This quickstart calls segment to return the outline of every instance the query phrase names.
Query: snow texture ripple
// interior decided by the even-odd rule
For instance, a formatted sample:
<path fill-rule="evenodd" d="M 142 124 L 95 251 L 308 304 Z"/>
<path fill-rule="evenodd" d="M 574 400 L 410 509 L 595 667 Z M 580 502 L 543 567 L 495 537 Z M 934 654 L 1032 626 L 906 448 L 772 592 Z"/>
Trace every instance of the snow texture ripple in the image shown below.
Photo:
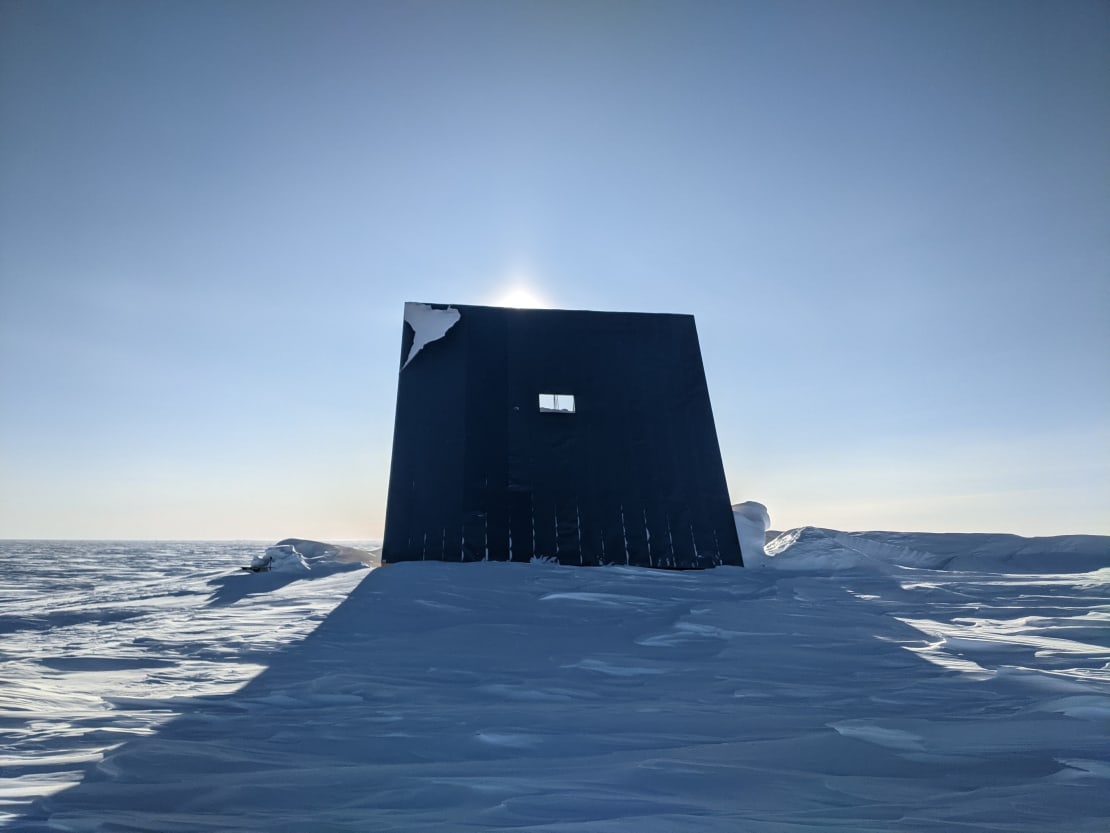
<path fill-rule="evenodd" d="M 682 572 L 501 563 L 407 563 L 311 578 L 279 573 L 230 575 L 263 545 L 4 543 L 0 611 L 4 644 L 2 793 L 9 829 L 22 831 L 459 831 L 799 833 L 822 830 L 1106 833 L 1110 807 L 1110 539 L 840 532 L 807 528 L 786 533 L 767 547 L 763 568 Z"/>

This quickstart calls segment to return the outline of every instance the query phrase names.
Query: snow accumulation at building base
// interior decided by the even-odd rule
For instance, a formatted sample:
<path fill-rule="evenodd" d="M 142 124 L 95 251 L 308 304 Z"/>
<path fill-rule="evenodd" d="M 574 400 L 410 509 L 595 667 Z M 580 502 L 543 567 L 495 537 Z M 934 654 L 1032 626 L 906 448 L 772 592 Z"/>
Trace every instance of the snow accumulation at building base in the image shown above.
<path fill-rule="evenodd" d="M 543 831 L 549 833 L 948 831 L 1106 833 L 1110 808 L 1110 538 L 849 533 L 804 527 L 772 540 L 758 570 L 733 567 L 681 572 L 625 567 L 578 568 L 548 564 L 415 562 L 320 576 L 238 571 L 252 553 L 248 545 L 86 545 L 85 573 L 44 574 L 56 543 L 1 543 L 9 575 L 0 600 L 4 637 L 2 809 L 14 831 Z M 743 545 L 767 524 L 765 508 L 737 507 Z"/>

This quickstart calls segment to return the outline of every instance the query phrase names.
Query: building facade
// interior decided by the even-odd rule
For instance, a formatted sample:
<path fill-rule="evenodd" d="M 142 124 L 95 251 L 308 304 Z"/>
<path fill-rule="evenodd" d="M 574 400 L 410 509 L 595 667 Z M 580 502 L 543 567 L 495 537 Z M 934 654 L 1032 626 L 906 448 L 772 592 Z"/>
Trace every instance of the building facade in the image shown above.
<path fill-rule="evenodd" d="M 683 315 L 406 304 L 382 562 L 413 560 L 476 561 L 526 561 L 539 557 L 575 565 L 623 564 L 668 568 L 697 568 L 742 563 L 693 316 Z"/>

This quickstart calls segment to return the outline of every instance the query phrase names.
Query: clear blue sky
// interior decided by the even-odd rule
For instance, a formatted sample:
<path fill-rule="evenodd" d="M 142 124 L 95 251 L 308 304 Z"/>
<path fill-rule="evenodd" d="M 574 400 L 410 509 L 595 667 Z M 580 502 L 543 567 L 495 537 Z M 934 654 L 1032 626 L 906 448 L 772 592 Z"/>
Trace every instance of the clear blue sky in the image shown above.
<path fill-rule="evenodd" d="M 518 282 L 556 307 L 693 313 L 696 317 L 732 498 L 766 502 L 774 525 L 1027 533 L 1110 532 L 1110 5 L 1102 1 L 708 2 L 68 2 L 0 0 L 0 537 L 367 538 L 382 532 L 404 300 L 493 303 Z"/>

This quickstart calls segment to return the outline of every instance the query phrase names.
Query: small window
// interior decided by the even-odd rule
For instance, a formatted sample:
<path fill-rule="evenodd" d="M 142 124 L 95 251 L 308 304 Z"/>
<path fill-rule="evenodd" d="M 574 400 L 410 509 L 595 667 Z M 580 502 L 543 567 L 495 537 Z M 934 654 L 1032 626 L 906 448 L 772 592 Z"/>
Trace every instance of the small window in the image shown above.
<path fill-rule="evenodd" d="M 575 399 L 573 394 L 562 394 L 541 393 L 539 396 L 539 411 L 545 413 L 575 413 Z"/>

